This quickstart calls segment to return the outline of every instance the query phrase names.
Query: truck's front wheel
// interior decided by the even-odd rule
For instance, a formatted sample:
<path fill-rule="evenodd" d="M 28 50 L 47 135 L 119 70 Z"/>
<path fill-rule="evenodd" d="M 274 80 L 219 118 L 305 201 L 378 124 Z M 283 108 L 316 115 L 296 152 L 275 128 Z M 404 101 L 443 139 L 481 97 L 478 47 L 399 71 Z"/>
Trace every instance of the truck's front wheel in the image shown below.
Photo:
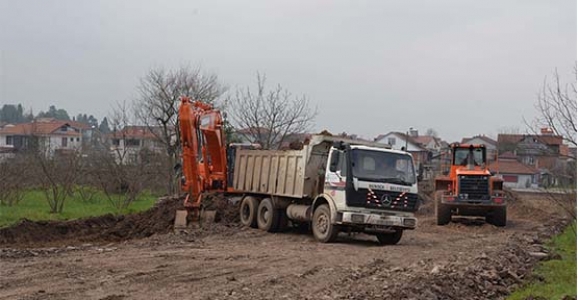
<path fill-rule="evenodd" d="M 403 234 L 403 230 L 396 230 L 395 232 L 391 233 L 377 233 L 376 236 L 380 245 L 394 245 L 396 244 L 400 241 Z"/>
<path fill-rule="evenodd" d="M 340 230 L 335 225 L 331 223 L 331 214 L 329 206 L 326 204 L 322 204 L 315 209 L 313 216 L 312 225 L 312 229 L 314 237 L 319 241 L 325 243 L 333 242 L 336 238 Z"/>
<path fill-rule="evenodd" d="M 254 228 L 257 228 L 257 209 L 259 204 L 257 199 L 251 196 L 247 196 L 243 198 L 240 207 L 240 220 L 243 225 Z"/>

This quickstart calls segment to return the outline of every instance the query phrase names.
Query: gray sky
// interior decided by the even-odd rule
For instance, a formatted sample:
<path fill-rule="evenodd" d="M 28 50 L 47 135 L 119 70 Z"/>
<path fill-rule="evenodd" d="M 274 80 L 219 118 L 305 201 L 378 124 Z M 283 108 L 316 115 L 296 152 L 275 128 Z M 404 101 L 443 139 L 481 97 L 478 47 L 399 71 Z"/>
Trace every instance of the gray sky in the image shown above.
<path fill-rule="evenodd" d="M 254 83 L 256 71 L 265 73 L 270 84 L 279 83 L 294 93 L 307 95 L 320 110 L 315 129 L 338 133 L 344 131 L 370 137 L 391 131 L 406 131 L 411 125 L 424 133 L 428 127 L 436 129 L 441 137 L 451 142 L 466 136 L 482 133 L 495 136 L 501 128 L 519 128 L 525 130 L 521 117 L 531 118 L 536 114 L 533 105 L 544 78 L 556 68 L 569 80 L 573 80 L 571 72 L 576 60 L 576 1 L 443 1 L 181 1 L 94 1 L 0 0 L 0 103 L 22 103 L 36 113 L 52 104 L 68 110 L 69 114 L 92 113 L 100 119 L 109 112 L 114 102 L 133 98 L 138 81 L 151 67 L 173 68 L 183 64 L 198 66 L 215 73 L 232 89 Z"/>

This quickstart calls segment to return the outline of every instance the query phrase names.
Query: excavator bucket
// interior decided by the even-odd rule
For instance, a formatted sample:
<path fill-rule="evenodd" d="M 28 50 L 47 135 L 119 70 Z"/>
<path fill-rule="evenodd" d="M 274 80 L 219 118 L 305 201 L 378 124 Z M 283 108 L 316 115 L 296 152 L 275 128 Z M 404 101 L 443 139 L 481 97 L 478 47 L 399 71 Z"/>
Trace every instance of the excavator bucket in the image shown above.
<path fill-rule="evenodd" d="M 176 213 L 174 223 L 174 229 L 178 230 L 179 229 L 184 229 L 192 227 L 206 227 L 215 222 L 216 214 L 216 210 L 201 210 L 197 218 L 192 218 L 192 214 L 191 214 L 186 210 L 177 210 Z"/>
<path fill-rule="evenodd" d="M 187 220 L 188 212 L 185 210 L 177 210 L 176 213 L 174 223 L 174 228 L 177 229 L 183 229 L 187 227 Z"/>

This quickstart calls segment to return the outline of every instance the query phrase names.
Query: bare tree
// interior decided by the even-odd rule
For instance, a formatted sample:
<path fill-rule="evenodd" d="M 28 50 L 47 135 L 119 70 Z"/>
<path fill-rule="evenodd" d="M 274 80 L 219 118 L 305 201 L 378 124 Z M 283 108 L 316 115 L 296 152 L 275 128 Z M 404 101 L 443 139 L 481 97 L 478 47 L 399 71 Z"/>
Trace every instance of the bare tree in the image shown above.
<path fill-rule="evenodd" d="M 553 77 L 550 82 L 546 79 L 542 88 L 538 95 L 538 100 L 535 106 L 540 115 L 534 120 L 534 124 L 551 129 L 555 135 L 562 136 L 567 143 L 576 146 L 577 144 L 576 138 L 577 128 L 577 91 L 576 86 L 577 70 L 574 66 L 574 79 L 571 83 L 565 84 L 561 82 L 558 72 L 555 69 Z"/>
<path fill-rule="evenodd" d="M 563 84 L 557 71 L 555 71 L 551 81 L 545 80 L 544 84 L 538 95 L 538 99 L 535 106 L 540 115 L 532 122 L 525 122 L 531 132 L 535 133 L 537 127 L 545 127 L 552 130 L 555 135 L 561 136 L 566 143 L 575 147 L 577 144 L 576 136 L 577 132 L 577 91 L 576 86 L 577 70 L 575 66 L 573 71 L 574 79 L 571 83 Z M 558 163 L 551 171 L 558 178 L 565 178 L 566 183 L 555 188 L 546 190 L 548 199 L 565 211 L 570 217 L 576 220 L 576 158 L 566 157 L 560 156 Z"/>
<path fill-rule="evenodd" d="M 246 131 L 243 135 L 255 143 L 259 143 L 265 149 L 278 148 L 284 142 L 286 142 L 288 136 L 295 134 L 304 133 L 309 130 L 315 117 L 317 114 L 317 110 L 310 107 L 310 102 L 308 98 L 304 96 L 294 96 L 287 90 L 280 85 L 278 85 L 271 90 L 267 90 L 265 84 L 266 80 L 265 76 L 257 74 L 257 83 L 256 90 L 252 90 L 248 87 L 244 89 L 237 89 L 235 96 L 228 100 L 228 109 L 236 126 Z"/>
<path fill-rule="evenodd" d="M 31 183 L 29 179 L 31 169 L 29 160 L 23 155 L 17 155 L 8 161 L 0 161 L 0 205 L 10 206 L 18 204 L 23 199 L 26 188 L 30 186 Z"/>
<path fill-rule="evenodd" d="M 79 153 L 76 151 L 64 154 L 47 155 L 42 151 L 35 151 L 33 157 L 36 164 L 35 169 L 37 169 L 36 176 L 40 187 L 44 194 L 50 209 L 50 213 L 62 213 L 65 201 L 72 192 L 76 181 L 79 168 Z"/>
<path fill-rule="evenodd" d="M 166 71 L 162 69 L 152 69 L 146 76 L 142 78 L 138 87 L 139 94 L 134 103 L 137 118 L 143 124 L 147 126 L 163 145 L 170 160 L 169 167 L 174 166 L 177 160 L 179 151 L 180 135 L 178 123 L 178 115 L 179 97 L 185 96 L 211 104 L 225 92 L 225 88 L 218 80 L 217 75 L 202 72 L 199 68 L 193 69 L 185 66 L 173 71 Z M 169 195 L 175 192 L 174 178 L 168 175 L 167 182 L 167 188 Z"/>

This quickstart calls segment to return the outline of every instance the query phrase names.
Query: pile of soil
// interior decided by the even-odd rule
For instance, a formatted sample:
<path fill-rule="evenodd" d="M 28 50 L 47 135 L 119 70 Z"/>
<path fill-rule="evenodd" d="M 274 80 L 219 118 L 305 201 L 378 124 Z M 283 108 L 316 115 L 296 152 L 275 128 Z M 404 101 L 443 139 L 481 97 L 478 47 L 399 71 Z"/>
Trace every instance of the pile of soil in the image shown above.
<path fill-rule="evenodd" d="M 413 264 L 411 268 L 395 268 L 389 267 L 387 261 L 377 260 L 352 273 L 343 285 L 344 289 L 338 288 L 332 292 L 340 294 L 336 299 L 503 299 L 531 276 L 532 269 L 538 260 L 558 259 L 555 253 L 549 253 L 548 248 L 543 245 L 547 238 L 560 232 L 569 223 L 562 221 L 551 221 L 543 227 L 543 232 L 536 233 L 533 237 L 515 233 L 508 241 L 508 245 L 496 251 L 488 251 L 469 260 L 459 260 L 443 265 L 439 265 L 434 261 L 421 260 Z"/>
<path fill-rule="evenodd" d="M 88 243 L 117 242 L 131 239 L 148 237 L 157 234 L 163 234 L 172 232 L 176 210 L 183 209 L 183 198 L 177 197 L 165 197 L 158 200 L 154 207 L 144 212 L 127 215 L 115 215 L 109 214 L 97 217 L 68 221 L 33 221 L 25 219 L 10 227 L 0 229 L 0 247 L 36 247 L 56 245 L 66 242 L 68 244 Z M 202 201 L 208 210 L 217 210 L 217 216 L 215 221 L 225 223 L 237 222 L 238 214 L 236 207 L 228 202 L 224 197 L 213 195 Z"/>

